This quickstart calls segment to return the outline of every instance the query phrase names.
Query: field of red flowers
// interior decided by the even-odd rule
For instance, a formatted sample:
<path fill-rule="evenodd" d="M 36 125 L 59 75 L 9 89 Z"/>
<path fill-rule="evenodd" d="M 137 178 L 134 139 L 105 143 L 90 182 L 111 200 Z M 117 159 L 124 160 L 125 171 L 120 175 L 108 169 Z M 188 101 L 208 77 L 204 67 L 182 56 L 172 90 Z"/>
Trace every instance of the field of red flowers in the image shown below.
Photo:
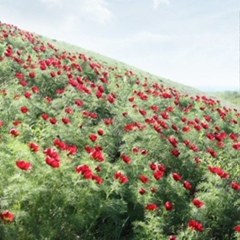
<path fill-rule="evenodd" d="M 98 240 L 111 239 L 162 240 L 190 239 L 197 240 L 240 239 L 240 114 L 238 110 L 222 106 L 220 101 L 204 96 L 191 96 L 146 77 L 140 77 L 131 70 L 105 65 L 93 58 L 81 53 L 73 53 L 58 49 L 52 43 L 44 41 L 40 36 L 22 30 L 15 26 L 0 23 L 0 179 L 0 239 L 71 239 Z"/>

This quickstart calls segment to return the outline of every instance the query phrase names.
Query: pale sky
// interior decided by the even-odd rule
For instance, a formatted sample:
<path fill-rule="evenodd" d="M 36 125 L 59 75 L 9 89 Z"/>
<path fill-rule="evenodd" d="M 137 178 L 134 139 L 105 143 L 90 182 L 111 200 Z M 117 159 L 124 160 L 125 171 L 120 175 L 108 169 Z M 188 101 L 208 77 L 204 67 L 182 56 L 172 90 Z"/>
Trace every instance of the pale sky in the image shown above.
<path fill-rule="evenodd" d="M 15 25 L 22 29 L 40 34 L 54 39 L 61 40 L 124 62 L 159 76 L 203 90 L 239 90 L 239 22 L 240 0 L 0 0 L 0 21 Z"/>

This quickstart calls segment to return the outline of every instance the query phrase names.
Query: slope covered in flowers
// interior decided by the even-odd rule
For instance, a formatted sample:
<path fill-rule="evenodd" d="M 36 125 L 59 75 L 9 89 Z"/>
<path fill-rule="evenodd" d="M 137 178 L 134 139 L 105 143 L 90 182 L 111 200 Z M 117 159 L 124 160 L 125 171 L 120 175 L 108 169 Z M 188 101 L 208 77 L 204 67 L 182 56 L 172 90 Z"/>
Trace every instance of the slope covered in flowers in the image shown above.
<path fill-rule="evenodd" d="M 1 239 L 186 239 L 240 239 L 240 114 L 237 110 L 222 106 L 219 101 L 203 96 L 190 96 L 147 78 L 140 78 L 130 69 L 126 71 L 113 66 L 102 65 L 84 54 L 67 52 L 56 48 L 52 43 L 42 41 L 40 37 L 11 25 L 0 23 L 0 30 L 0 140 L 0 212 L 1 216 L 0 229 Z"/>

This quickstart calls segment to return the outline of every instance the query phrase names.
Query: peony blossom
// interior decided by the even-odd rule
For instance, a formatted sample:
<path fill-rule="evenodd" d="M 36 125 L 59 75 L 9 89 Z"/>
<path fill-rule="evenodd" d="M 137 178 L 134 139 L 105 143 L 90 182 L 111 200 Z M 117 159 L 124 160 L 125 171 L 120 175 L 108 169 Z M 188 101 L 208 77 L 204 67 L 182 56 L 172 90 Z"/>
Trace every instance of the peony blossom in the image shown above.
<path fill-rule="evenodd" d="M 173 210 L 174 206 L 173 206 L 172 202 L 168 201 L 165 203 L 165 207 L 167 211 L 169 211 Z"/>
<path fill-rule="evenodd" d="M 33 166 L 32 165 L 30 162 L 27 162 L 23 160 L 20 160 L 16 162 L 17 167 L 23 170 L 31 170 Z"/>
<path fill-rule="evenodd" d="M 158 206 L 157 205 L 152 203 L 153 204 L 149 204 L 146 206 L 146 210 L 150 211 L 154 211 L 158 210 Z"/>
<path fill-rule="evenodd" d="M 188 226 L 192 229 L 198 231 L 202 231 L 200 232 L 204 231 L 204 229 L 203 224 L 195 220 L 190 220 L 188 224 Z"/>
<path fill-rule="evenodd" d="M 8 223 L 13 222 L 15 218 L 15 214 L 8 211 L 6 211 L 0 214 L 0 218 L 5 222 Z"/>
<path fill-rule="evenodd" d="M 195 199 L 194 198 L 193 203 L 196 207 L 200 208 L 204 206 L 204 202 L 203 202 L 198 199 Z"/>

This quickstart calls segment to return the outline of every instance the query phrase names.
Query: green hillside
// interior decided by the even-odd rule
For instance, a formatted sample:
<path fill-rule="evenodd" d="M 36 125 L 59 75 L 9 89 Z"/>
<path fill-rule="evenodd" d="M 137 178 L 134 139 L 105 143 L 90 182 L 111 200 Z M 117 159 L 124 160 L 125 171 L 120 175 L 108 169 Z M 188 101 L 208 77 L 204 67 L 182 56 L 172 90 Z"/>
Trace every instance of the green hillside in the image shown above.
<path fill-rule="evenodd" d="M 126 70 L 130 69 L 135 72 L 138 76 L 143 78 L 146 77 L 153 81 L 157 81 L 161 82 L 166 86 L 175 88 L 179 90 L 180 92 L 191 95 L 206 95 L 211 98 L 217 99 L 221 101 L 222 105 L 228 106 L 228 107 L 240 109 L 240 97 L 236 95 L 236 91 L 232 93 L 231 91 L 221 92 L 204 92 L 192 87 L 167 79 L 163 77 L 160 77 L 127 64 L 108 57 L 102 55 L 92 51 L 61 41 L 58 41 L 54 39 L 50 39 L 46 37 L 40 36 L 45 41 L 51 41 L 60 49 L 65 50 L 69 52 L 78 53 L 80 52 L 92 57 L 95 60 L 105 65 L 116 66 L 122 70 Z"/>
<path fill-rule="evenodd" d="M 63 49 L 70 52 L 80 52 L 92 57 L 95 60 L 103 64 L 112 66 L 116 66 L 122 70 L 126 71 L 130 69 L 140 77 L 146 77 L 154 81 L 159 81 L 163 83 L 164 83 L 164 85 L 169 87 L 173 87 L 177 89 L 183 93 L 195 95 L 200 94 L 204 94 L 203 92 L 197 89 L 170 80 L 163 77 L 160 77 L 135 67 L 119 61 L 115 59 L 110 58 L 97 53 L 65 42 L 61 41 L 54 40 L 54 43 L 58 48 Z M 45 37 L 42 38 L 45 40 L 51 41 L 52 40 Z"/>
<path fill-rule="evenodd" d="M 240 105 L 240 90 L 238 91 L 227 91 L 217 92 L 213 92 L 212 94 L 217 97 L 223 99 L 228 102 L 233 104 L 239 107 Z"/>
<path fill-rule="evenodd" d="M 0 23 L 0 165 L 0 239 L 7 240 L 76 240 L 106 240 L 110 239 L 123 240 L 174 240 L 178 239 L 209 240 L 240 240 L 240 113 L 237 107 L 230 108 L 217 99 L 190 88 L 150 74 L 116 61 L 82 49 L 28 32 L 10 24 Z"/>

